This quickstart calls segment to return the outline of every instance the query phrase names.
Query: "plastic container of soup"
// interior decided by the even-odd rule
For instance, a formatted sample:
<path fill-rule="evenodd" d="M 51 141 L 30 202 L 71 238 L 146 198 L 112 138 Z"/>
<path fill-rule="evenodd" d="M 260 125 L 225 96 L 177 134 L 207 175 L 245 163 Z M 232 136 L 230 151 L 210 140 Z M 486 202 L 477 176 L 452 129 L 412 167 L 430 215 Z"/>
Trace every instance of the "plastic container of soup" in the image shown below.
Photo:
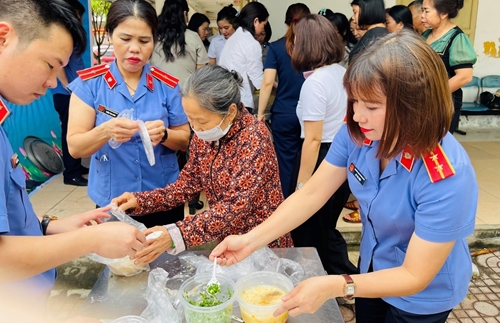
<path fill-rule="evenodd" d="M 294 286 L 291 280 L 284 275 L 279 273 L 266 271 L 259 271 L 250 274 L 244 277 L 240 278 L 236 284 L 236 298 L 239 304 L 241 315 L 245 323 L 283 323 L 287 321 L 288 317 L 288 311 L 275 318 L 273 314 L 282 304 L 282 298 L 292 290 Z"/>
<path fill-rule="evenodd" d="M 235 284 L 232 279 L 221 275 L 216 276 L 221 285 L 219 292 L 214 295 L 209 294 L 206 290 L 207 284 L 211 278 L 212 274 L 196 275 L 186 280 L 180 287 L 178 296 L 180 303 L 184 308 L 185 312 L 185 316 L 187 323 L 231 323 L 231 317 L 235 295 Z"/>

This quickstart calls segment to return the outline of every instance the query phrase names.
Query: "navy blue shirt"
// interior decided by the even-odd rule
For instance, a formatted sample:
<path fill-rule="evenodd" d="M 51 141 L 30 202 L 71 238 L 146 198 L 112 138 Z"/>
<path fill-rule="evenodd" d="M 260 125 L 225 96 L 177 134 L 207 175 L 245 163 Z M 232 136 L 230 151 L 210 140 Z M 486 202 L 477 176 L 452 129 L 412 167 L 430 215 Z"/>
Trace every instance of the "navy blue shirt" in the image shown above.
<path fill-rule="evenodd" d="M 285 37 L 271 43 L 268 50 L 266 60 L 264 65 L 264 69 L 273 69 L 277 70 L 278 82 L 279 83 L 276 94 L 276 97 L 271 109 L 272 113 L 296 114 L 296 108 L 299 98 L 301 88 L 305 79 L 302 73 L 297 72 L 292 66 L 291 62 L 291 58 L 288 54 L 285 47 L 286 41 Z"/>
<path fill-rule="evenodd" d="M 77 71 L 84 69 L 84 65 L 83 60 L 80 55 L 76 55 L 72 53 L 69 60 L 67 65 L 64 69 L 69 84 L 78 77 Z M 57 87 L 51 90 L 53 94 L 62 94 L 69 95 L 71 94 L 62 84 L 58 78 L 57 81 Z"/>

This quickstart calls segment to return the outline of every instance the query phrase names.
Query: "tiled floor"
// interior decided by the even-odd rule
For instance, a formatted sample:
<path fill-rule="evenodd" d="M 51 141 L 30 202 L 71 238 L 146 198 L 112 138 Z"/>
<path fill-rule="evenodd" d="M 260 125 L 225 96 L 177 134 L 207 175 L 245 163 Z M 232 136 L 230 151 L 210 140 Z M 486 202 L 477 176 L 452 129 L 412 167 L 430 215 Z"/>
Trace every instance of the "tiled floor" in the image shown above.
<path fill-rule="evenodd" d="M 482 131 L 468 129 L 467 136 L 455 135 L 469 154 L 475 169 L 479 186 L 479 202 L 477 214 L 476 228 L 479 229 L 493 225 L 500 225 L 500 129 L 493 129 Z M 500 252 L 477 256 L 473 259 L 480 269 L 481 275 L 471 282 L 469 295 L 453 312 L 448 321 L 464 323 L 471 322 L 500 322 L 500 268 Z M 49 214 L 63 217 L 87 211 L 94 208 L 95 204 L 87 197 L 86 188 L 63 185 L 62 176 L 58 176 L 39 189 L 32 193 L 30 198 L 36 212 L 39 216 Z M 74 296 L 68 296 L 68 290 L 64 290 L 62 295 L 54 295 L 53 299 L 58 298 L 65 300 L 56 304 L 52 303 L 52 309 L 59 313 L 59 317 L 69 315 L 76 312 L 78 307 L 85 295 L 86 289 L 76 291 Z M 360 224 L 347 224 L 340 219 L 337 226 L 341 230 L 353 230 L 353 228 L 360 228 Z M 355 322 L 352 311 L 347 307 L 343 307 L 344 317 L 347 323 Z M 350 254 L 354 259 L 358 257 L 355 252 Z M 206 199 L 202 195 L 202 199 L 206 203 Z M 345 209 L 344 213 L 350 212 Z"/>

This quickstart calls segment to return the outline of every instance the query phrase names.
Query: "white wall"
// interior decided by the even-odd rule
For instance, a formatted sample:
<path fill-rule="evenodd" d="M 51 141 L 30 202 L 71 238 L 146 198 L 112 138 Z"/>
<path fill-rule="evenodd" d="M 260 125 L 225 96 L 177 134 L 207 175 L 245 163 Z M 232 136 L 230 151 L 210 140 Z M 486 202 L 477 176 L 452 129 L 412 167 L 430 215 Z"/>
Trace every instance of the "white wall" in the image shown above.
<path fill-rule="evenodd" d="M 500 12 L 500 0 L 479 0 L 474 46 L 478 56 L 478 60 L 474 67 L 474 75 L 480 77 L 493 74 L 500 75 L 500 30 L 498 22 L 499 18 L 498 15 Z M 496 50 L 496 57 L 492 57 L 486 54 L 485 53 L 485 42 L 493 42 Z"/>

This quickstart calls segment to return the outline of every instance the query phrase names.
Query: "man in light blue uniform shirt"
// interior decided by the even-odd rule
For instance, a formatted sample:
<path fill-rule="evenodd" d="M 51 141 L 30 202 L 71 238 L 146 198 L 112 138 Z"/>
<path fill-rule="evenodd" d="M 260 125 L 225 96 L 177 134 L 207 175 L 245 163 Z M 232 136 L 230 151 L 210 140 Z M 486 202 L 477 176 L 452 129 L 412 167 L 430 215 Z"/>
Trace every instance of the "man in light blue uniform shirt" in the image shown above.
<path fill-rule="evenodd" d="M 32 314 L 41 322 L 40 315 L 44 308 L 44 303 L 55 280 L 55 272 L 54 267 L 86 254 L 94 252 L 109 258 L 119 258 L 129 255 L 133 256 L 135 252 L 142 249 L 145 241 L 144 234 L 132 226 L 122 223 L 108 223 L 92 226 L 86 226 L 90 221 L 94 220 L 100 223 L 102 218 L 110 216 L 105 213 L 108 209 L 100 209 L 58 220 L 53 217 L 45 216 L 41 220 L 37 217 L 30 203 L 26 189 L 24 173 L 19 165 L 19 157 L 14 154 L 3 127 L 0 127 L 0 259 L 0 308 L 3 320 L 10 322 L 9 315 L 14 312 L 14 317 L 24 314 Z M 28 0 L 20 2 L 16 0 L 1 0 L 0 5 L 0 124 L 8 117 L 9 113 L 4 101 L 22 105 L 28 104 L 46 93 L 48 87 L 56 87 L 56 75 L 67 63 L 72 51 L 79 53 L 84 52 L 86 40 L 85 32 L 70 6 L 62 0 Z M 15 305 L 29 305 L 28 311 L 19 310 Z"/>

